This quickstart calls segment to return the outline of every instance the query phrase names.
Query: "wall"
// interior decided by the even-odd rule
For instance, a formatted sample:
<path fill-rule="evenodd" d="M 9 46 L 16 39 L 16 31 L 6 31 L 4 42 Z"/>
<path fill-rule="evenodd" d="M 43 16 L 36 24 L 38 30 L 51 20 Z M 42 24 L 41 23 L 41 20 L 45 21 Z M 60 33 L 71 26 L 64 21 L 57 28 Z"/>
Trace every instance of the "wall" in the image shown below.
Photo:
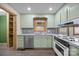
<path fill-rule="evenodd" d="M 0 43 L 6 43 L 7 41 L 7 24 L 6 26 L 7 22 L 7 19 L 5 15 L 3 16 L 4 15 L 0 15 Z"/>
<path fill-rule="evenodd" d="M 48 18 L 47 21 L 47 27 L 50 28 L 54 27 L 54 15 L 48 14 L 21 14 L 20 17 L 21 28 L 33 28 L 33 18 L 36 17 L 47 17 Z"/>
<path fill-rule="evenodd" d="M 22 33 L 20 23 L 20 14 L 17 13 L 16 20 L 16 29 L 17 35 Z"/>

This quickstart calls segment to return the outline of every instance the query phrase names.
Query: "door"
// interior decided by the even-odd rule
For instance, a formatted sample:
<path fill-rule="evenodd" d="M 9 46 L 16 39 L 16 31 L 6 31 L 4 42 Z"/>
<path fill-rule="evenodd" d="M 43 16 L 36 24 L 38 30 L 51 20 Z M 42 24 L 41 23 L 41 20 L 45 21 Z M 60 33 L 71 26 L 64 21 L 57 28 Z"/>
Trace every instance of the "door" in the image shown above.
<path fill-rule="evenodd" d="M 0 43 L 7 43 L 7 26 L 6 23 L 7 25 L 7 20 L 5 15 L 1 15 L 0 18 Z"/>

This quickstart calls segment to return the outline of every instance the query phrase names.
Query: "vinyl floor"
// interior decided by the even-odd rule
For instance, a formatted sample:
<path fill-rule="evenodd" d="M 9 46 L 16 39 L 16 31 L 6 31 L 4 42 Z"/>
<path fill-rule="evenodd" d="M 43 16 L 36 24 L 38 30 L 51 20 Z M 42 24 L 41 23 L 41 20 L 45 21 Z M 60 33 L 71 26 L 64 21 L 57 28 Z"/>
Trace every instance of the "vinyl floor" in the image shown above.
<path fill-rule="evenodd" d="M 56 56 L 54 50 L 52 49 L 31 49 L 19 50 L 13 50 L 12 48 L 8 48 L 6 44 L 0 44 L 0 56 Z"/>

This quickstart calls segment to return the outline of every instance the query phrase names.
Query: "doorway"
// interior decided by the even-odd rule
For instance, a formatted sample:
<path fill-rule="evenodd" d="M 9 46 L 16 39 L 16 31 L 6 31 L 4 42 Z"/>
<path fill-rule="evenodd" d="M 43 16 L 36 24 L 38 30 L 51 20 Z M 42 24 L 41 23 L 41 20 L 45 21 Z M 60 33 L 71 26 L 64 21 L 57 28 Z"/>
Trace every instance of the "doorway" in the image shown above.
<path fill-rule="evenodd" d="M 1 10 L 0 13 L 0 46 L 4 46 L 4 45 L 9 48 L 10 47 L 14 48 L 15 50 L 16 48 L 16 22 L 15 18 L 16 20 L 16 15 L 13 14 L 5 11 L 6 10 L 0 9 Z M 3 10 L 3 11 L 2 12 L 2 10 Z"/>
<path fill-rule="evenodd" d="M 0 43 L 7 43 L 7 24 L 6 26 L 7 22 L 7 17 L 5 13 L 1 11 L 0 14 Z"/>

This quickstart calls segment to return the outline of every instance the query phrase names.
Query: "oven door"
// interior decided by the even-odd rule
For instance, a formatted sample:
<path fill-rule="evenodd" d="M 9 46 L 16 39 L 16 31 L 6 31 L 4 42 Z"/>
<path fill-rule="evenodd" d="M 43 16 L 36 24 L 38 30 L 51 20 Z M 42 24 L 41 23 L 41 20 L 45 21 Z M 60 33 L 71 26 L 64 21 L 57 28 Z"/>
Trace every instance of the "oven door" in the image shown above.
<path fill-rule="evenodd" d="M 67 47 L 63 45 L 59 42 L 55 40 L 55 50 L 57 54 L 57 55 L 62 56 L 68 56 L 68 47 Z"/>

